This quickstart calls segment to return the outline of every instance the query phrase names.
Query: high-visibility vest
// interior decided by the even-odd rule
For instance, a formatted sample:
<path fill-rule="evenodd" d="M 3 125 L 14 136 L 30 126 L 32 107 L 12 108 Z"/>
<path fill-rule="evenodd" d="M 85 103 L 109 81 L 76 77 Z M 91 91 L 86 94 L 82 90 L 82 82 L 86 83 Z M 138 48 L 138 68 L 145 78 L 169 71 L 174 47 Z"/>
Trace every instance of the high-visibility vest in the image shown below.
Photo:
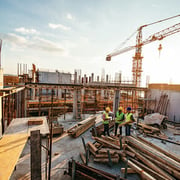
<path fill-rule="evenodd" d="M 120 114 L 118 110 L 116 113 L 116 117 L 115 122 L 121 124 L 123 122 L 124 114 L 122 111 Z"/>
<path fill-rule="evenodd" d="M 107 120 L 105 119 L 109 119 L 109 114 L 105 111 L 103 114 L 103 124 L 109 124 L 109 120 Z"/>
<path fill-rule="evenodd" d="M 127 122 L 131 121 L 131 116 L 134 114 L 130 113 L 128 113 L 126 114 L 126 118 L 125 122 Z M 127 123 L 130 125 L 132 125 L 132 123 Z"/>

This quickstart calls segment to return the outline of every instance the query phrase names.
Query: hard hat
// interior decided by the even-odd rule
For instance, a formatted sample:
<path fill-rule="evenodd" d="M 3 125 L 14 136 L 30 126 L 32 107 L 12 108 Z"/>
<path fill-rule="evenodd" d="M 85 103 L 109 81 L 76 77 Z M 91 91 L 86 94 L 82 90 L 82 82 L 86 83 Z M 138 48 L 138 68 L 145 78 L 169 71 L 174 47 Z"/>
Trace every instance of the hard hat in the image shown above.
<path fill-rule="evenodd" d="M 122 108 L 121 106 L 117 109 L 120 110 L 122 111 L 123 109 L 123 107 Z"/>
<path fill-rule="evenodd" d="M 131 107 L 127 107 L 127 111 L 131 111 Z"/>
<path fill-rule="evenodd" d="M 106 107 L 106 111 L 108 111 L 109 113 L 110 109 L 109 107 L 108 107 Z"/>

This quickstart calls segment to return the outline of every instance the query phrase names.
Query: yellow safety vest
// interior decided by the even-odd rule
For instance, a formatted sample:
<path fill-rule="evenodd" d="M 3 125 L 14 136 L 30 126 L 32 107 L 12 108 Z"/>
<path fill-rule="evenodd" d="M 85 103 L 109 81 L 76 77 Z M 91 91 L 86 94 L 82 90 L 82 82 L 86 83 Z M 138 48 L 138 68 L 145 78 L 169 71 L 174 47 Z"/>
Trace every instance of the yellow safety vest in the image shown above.
<path fill-rule="evenodd" d="M 107 119 L 109 119 L 109 116 L 107 112 L 105 112 L 102 114 L 105 115 L 105 119 L 104 120 L 104 115 L 103 118 L 103 124 L 109 124 L 109 120 L 105 120 Z"/>
<path fill-rule="evenodd" d="M 132 113 L 128 113 L 126 114 L 126 118 L 125 122 L 127 122 L 131 121 L 131 119 Z M 127 123 L 130 125 L 132 125 L 132 123 Z"/>
<path fill-rule="evenodd" d="M 118 110 L 116 113 L 116 117 L 115 122 L 121 124 L 123 121 L 124 113 L 122 111 L 120 114 Z"/>

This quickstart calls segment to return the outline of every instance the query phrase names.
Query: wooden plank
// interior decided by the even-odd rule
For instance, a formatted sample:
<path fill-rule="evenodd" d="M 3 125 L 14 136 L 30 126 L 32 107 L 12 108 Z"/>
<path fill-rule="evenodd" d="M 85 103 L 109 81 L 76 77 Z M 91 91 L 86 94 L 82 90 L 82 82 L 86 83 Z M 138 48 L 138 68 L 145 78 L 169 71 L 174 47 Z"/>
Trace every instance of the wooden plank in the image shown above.
<path fill-rule="evenodd" d="M 4 135 L 3 137 L 0 141 L 0 178 L 1 180 L 5 180 L 9 179 L 11 175 L 14 170 L 16 164 L 26 143 L 28 137 L 27 132 L 26 134 L 22 134 Z"/>
<path fill-rule="evenodd" d="M 106 154 L 109 149 L 110 154 L 112 154 L 112 155 L 117 153 L 118 154 L 122 156 L 126 156 L 125 155 L 124 151 L 120 150 L 113 149 L 107 148 L 102 148 L 97 152 L 100 154 L 105 153 Z"/>
<path fill-rule="evenodd" d="M 87 144 L 90 148 L 91 149 L 95 152 L 97 152 L 99 150 L 89 141 Z"/>
<path fill-rule="evenodd" d="M 37 131 L 31 131 L 30 141 L 31 145 L 31 179 L 41 180 L 41 139 L 40 130 L 35 130 Z"/>
<path fill-rule="evenodd" d="M 80 156 L 83 163 L 84 165 L 86 163 L 86 159 L 83 153 L 81 152 L 80 151 Z"/>
<path fill-rule="evenodd" d="M 132 174 L 137 172 L 135 170 L 131 168 L 127 168 L 127 174 Z M 123 173 L 125 173 L 125 168 L 121 168 L 121 173 L 125 174 Z"/>
<path fill-rule="evenodd" d="M 150 175 L 159 180 L 166 180 L 167 178 L 161 175 L 147 166 L 134 159 L 130 159 L 130 160 L 144 170 L 150 174 Z"/>
<path fill-rule="evenodd" d="M 127 150 L 125 150 L 125 154 L 131 157 L 135 157 L 135 153 L 131 152 Z"/>
<path fill-rule="evenodd" d="M 77 137 L 81 135 L 83 133 L 88 129 L 94 125 L 95 123 L 95 118 L 96 120 L 95 116 L 91 116 L 93 117 L 88 118 L 85 120 L 84 120 L 83 124 L 82 122 L 77 125 L 74 126 L 67 131 L 69 135 L 74 136 L 72 137 Z"/>
<path fill-rule="evenodd" d="M 146 153 L 158 160 L 167 165 L 178 171 L 180 171 L 180 163 L 179 163 L 173 159 L 165 155 L 161 152 L 160 152 L 152 147 L 148 146 L 148 145 L 143 143 L 132 137 L 128 136 L 127 139 L 128 139 L 128 143 L 132 144 L 135 147 L 139 149 L 144 153 Z"/>
<path fill-rule="evenodd" d="M 171 180 L 171 177 L 165 172 L 156 165 L 147 159 L 139 153 L 134 149 L 132 147 L 128 146 L 128 148 L 131 152 L 135 153 L 135 156 L 145 164 L 152 169 L 168 179 L 169 180 Z"/>
<path fill-rule="evenodd" d="M 137 124 L 143 128 L 143 129 L 147 129 L 152 131 L 153 132 L 160 132 L 160 129 L 147 125 L 145 124 L 139 123 Z"/>
<path fill-rule="evenodd" d="M 97 154 L 96 153 L 95 158 L 108 158 L 108 154 Z M 111 158 L 119 158 L 118 154 L 114 154 L 112 155 L 111 153 Z M 106 153 L 107 153 L 107 152 L 106 151 Z"/>
<path fill-rule="evenodd" d="M 102 144 L 105 146 L 112 148 L 119 149 L 120 151 L 120 147 L 109 142 L 103 139 L 97 137 L 93 137 L 93 139 Z"/>
<path fill-rule="evenodd" d="M 138 136 L 137 138 L 140 139 L 140 140 L 154 148 L 160 152 L 161 152 L 171 158 L 175 160 L 180 163 L 180 157 L 179 156 L 172 153 L 173 152 L 168 152 L 163 149 L 148 141 L 143 138 Z"/>
<path fill-rule="evenodd" d="M 158 139 L 166 141 L 170 143 L 171 143 L 175 144 L 180 145 L 180 142 L 178 142 L 165 138 L 157 136 L 157 135 L 148 134 L 146 135 L 157 139 Z"/>
<path fill-rule="evenodd" d="M 180 171 L 176 171 L 176 170 L 168 166 L 167 165 L 162 163 L 154 158 L 151 157 L 146 154 L 143 153 L 143 157 L 144 156 L 158 166 L 162 169 L 164 170 L 170 174 L 178 179 L 179 179 L 180 175 Z"/>
<path fill-rule="evenodd" d="M 128 165 L 133 169 L 140 175 L 142 179 L 149 180 L 156 180 L 156 179 L 142 169 L 132 162 L 133 161 L 128 160 Z M 123 158 L 124 162 L 126 159 L 127 158 Z"/>
<path fill-rule="evenodd" d="M 109 158 L 94 158 L 94 162 L 108 163 L 109 163 Z M 111 161 L 114 163 L 118 163 L 119 161 L 119 159 L 117 158 L 111 158 Z"/>
<path fill-rule="evenodd" d="M 32 118 L 28 120 L 28 126 L 33 125 L 39 125 L 43 124 L 43 119 L 34 119 Z"/>

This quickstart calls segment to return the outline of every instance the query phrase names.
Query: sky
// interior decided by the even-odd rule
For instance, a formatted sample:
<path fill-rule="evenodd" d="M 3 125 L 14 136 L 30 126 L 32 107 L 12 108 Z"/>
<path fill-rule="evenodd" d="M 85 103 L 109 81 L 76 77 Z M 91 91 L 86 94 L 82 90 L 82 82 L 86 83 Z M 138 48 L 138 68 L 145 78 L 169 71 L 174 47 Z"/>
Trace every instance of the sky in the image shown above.
<path fill-rule="evenodd" d="M 86 0 L 0 0 L 0 39 L 2 40 L 1 59 L 1 63 L 5 74 L 17 74 L 17 63 L 27 64 L 29 70 L 32 68 L 32 64 L 35 64 L 37 68 L 45 70 L 56 71 L 54 70 L 73 73 L 75 69 L 81 69 L 82 74 L 90 75 L 92 72 L 96 75 L 101 75 L 105 70 L 105 74 L 109 74 L 113 80 L 116 72 L 122 72 L 122 80 L 132 80 L 132 58 L 135 54 L 135 50 L 133 50 L 114 56 L 110 62 L 105 60 L 107 54 L 119 49 L 136 45 L 136 40 L 137 30 L 140 26 L 178 15 L 180 14 L 180 0 Z M 146 82 L 146 78 L 150 77 L 150 83 L 171 83 L 180 84 L 180 72 L 179 67 L 180 63 L 180 32 L 169 36 L 160 41 L 152 42 L 142 47 L 142 66 L 143 70 L 142 75 L 142 87 Z M 180 16 L 178 17 L 142 28 L 142 39 L 144 40 L 155 33 L 172 26 L 180 22 Z M 159 44 L 163 44 L 161 52 L 158 51 Z M 121 44 L 127 40 L 127 44 Z"/>

